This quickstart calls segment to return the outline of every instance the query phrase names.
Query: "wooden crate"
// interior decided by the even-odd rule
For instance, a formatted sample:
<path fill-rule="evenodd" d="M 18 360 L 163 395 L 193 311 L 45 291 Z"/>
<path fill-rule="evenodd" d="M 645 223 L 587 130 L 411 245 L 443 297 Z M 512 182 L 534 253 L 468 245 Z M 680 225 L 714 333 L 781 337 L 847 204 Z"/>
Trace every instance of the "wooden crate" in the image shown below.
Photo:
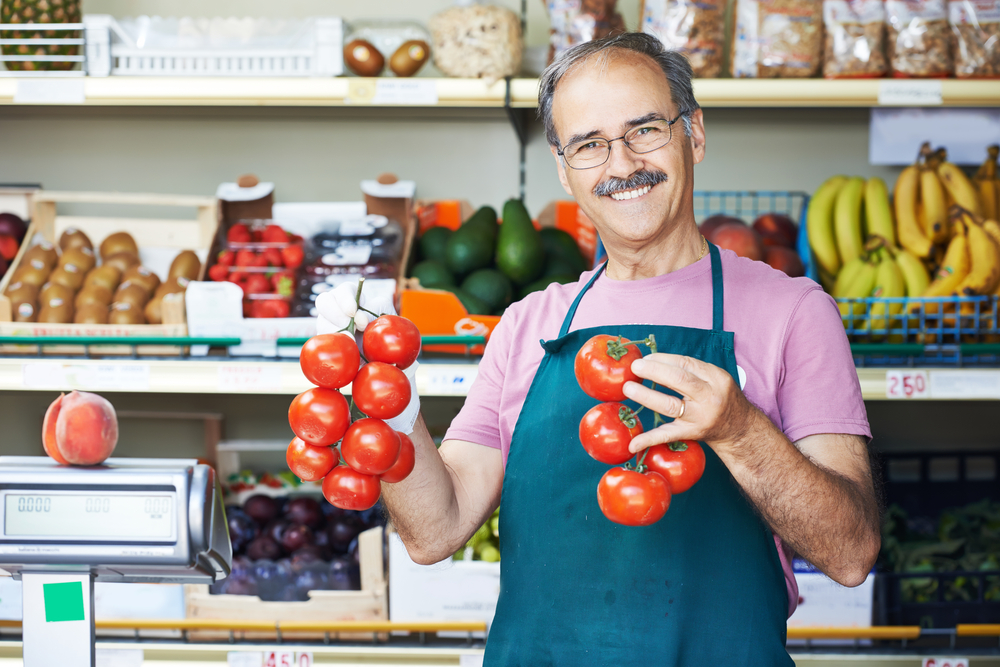
<path fill-rule="evenodd" d="M 216 199 L 207 197 L 147 194 L 72 192 L 50 192 L 42 190 L 34 193 L 32 221 L 25 239 L 11 267 L 0 283 L 0 336 L 23 335 L 27 336 L 174 337 L 187 335 L 183 295 L 163 300 L 163 325 L 98 325 L 19 323 L 13 322 L 10 300 L 2 294 L 37 234 L 54 244 L 65 229 L 74 227 L 84 231 L 96 246 L 111 233 L 125 231 L 134 237 L 140 248 L 156 248 L 206 250 L 210 248 L 218 226 Z M 195 218 L 176 219 L 68 216 L 59 214 L 57 208 L 60 203 L 104 204 L 132 206 L 161 206 L 195 208 Z M 138 354 L 154 355 L 177 354 L 179 347 L 146 345 L 137 347 Z M 83 346 L 46 346 L 43 351 L 50 354 L 83 354 Z M 0 346 L 0 353 L 31 353 L 37 350 L 35 345 Z M 132 346 L 100 347 L 100 354 L 132 354 Z M 206 260 L 199 279 L 204 276 Z"/>
<path fill-rule="evenodd" d="M 388 620 L 388 598 L 383 556 L 383 528 L 377 527 L 363 532 L 359 537 L 360 570 L 362 590 L 358 591 L 311 591 L 309 601 L 293 602 L 281 602 L 263 601 L 253 596 L 225 595 L 210 595 L 207 585 L 185 585 L 187 617 L 193 619 L 222 619 L 246 621 L 286 621 L 315 622 L 353 620 L 363 621 Z M 229 633 L 210 630 L 189 631 L 190 639 L 213 641 L 218 640 L 229 641 Z M 282 639 L 323 640 L 325 634 L 316 632 L 283 632 Z M 238 634 L 248 640 L 274 640 L 276 632 L 247 632 Z M 372 633 L 340 633 L 339 639 L 372 641 Z"/>

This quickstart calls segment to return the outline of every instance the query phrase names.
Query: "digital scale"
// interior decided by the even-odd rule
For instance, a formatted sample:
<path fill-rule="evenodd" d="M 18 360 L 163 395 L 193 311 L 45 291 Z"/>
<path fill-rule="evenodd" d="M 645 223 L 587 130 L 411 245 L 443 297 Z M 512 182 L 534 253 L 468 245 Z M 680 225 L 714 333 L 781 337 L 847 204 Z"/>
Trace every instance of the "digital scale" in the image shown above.
<path fill-rule="evenodd" d="M 94 667 L 94 581 L 126 583 L 211 583 L 224 578 L 230 573 L 232 555 L 221 491 L 213 469 L 192 459 L 108 459 L 101 467 L 63 467 L 48 457 L 0 457 L 0 568 L 22 581 L 24 667 Z"/>

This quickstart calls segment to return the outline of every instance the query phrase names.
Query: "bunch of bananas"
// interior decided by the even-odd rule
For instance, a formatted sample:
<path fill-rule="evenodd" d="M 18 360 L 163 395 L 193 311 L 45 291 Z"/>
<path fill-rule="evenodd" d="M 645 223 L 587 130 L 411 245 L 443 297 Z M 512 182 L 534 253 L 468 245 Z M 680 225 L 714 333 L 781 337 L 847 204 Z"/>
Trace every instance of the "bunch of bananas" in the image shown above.
<path fill-rule="evenodd" d="M 975 296 L 996 294 L 1000 283 L 1000 227 L 995 220 L 1000 208 L 1000 182 L 997 178 L 997 147 L 990 146 L 987 159 L 973 181 L 948 160 L 945 149 L 933 150 L 925 142 L 915 164 L 904 169 L 896 182 L 891 204 L 885 182 L 878 178 L 834 176 L 821 185 L 810 201 L 807 213 L 807 234 L 818 265 L 820 280 L 829 293 L 838 298 Z M 875 338 L 900 322 L 903 300 L 885 303 L 841 303 L 841 312 L 849 329 L 866 328 Z M 911 304 L 910 312 L 923 308 L 925 313 L 938 313 L 939 302 Z"/>

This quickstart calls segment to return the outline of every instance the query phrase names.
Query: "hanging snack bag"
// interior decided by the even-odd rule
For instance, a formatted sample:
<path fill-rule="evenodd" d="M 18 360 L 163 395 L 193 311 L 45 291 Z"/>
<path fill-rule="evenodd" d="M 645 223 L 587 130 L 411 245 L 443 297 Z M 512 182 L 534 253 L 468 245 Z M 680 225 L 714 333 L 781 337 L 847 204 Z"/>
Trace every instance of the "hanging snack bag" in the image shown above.
<path fill-rule="evenodd" d="M 616 10 L 616 0 L 544 0 L 550 19 L 550 45 L 548 62 L 550 63 L 567 49 L 574 45 L 626 31 L 623 18 Z"/>
<path fill-rule="evenodd" d="M 955 39 L 954 65 L 957 78 L 1000 78 L 1000 0 L 951 0 L 948 6 L 948 17 Z"/>
<path fill-rule="evenodd" d="M 720 76 L 722 69 L 722 53 L 724 37 L 725 3 L 721 0 L 642 0 L 641 30 L 658 38 L 667 49 L 683 53 L 691 63 L 695 77 L 712 78 Z"/>
<path fill-rule="evenodd" d="M 888 25 L 887 52 L 892 76 L 926 78 L 947 77 L 954 71 L 951 53 L 951 32 L 947 18 L 946 0 L 886 0 L 885 5 Z"/>
<path fill-rule="evenodd" d="M 823 69 L 824 77 L 831 78 L 874 77 L 882 76 L 888 70 L 885 55 L 885 12 L 882 0 L 823 0 L 824 22 L 826 30 Z"/>
<path fill-rule="evenodd" d="M 736 0 L 732 50 L 732 72 L 734 77 L 787 78 L 801 78 L 814 76 L 819 72 L 823 45 L 823 0 Z"/>

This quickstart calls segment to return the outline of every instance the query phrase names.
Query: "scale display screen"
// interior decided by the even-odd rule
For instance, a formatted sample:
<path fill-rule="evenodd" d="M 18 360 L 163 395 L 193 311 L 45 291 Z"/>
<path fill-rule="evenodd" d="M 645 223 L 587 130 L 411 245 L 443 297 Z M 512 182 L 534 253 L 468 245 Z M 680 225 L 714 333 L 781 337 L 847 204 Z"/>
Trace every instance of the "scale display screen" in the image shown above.
<path fill-rule="evenodd" d="M 4 536 L 12 537 L 116 539 L 125 540 L 140 538 L 172 538 L 175 527 L 175 497 L 168 494 L 61 493 L 25 493 L 9 492 L 5 494 L 4 523 Z"/>

